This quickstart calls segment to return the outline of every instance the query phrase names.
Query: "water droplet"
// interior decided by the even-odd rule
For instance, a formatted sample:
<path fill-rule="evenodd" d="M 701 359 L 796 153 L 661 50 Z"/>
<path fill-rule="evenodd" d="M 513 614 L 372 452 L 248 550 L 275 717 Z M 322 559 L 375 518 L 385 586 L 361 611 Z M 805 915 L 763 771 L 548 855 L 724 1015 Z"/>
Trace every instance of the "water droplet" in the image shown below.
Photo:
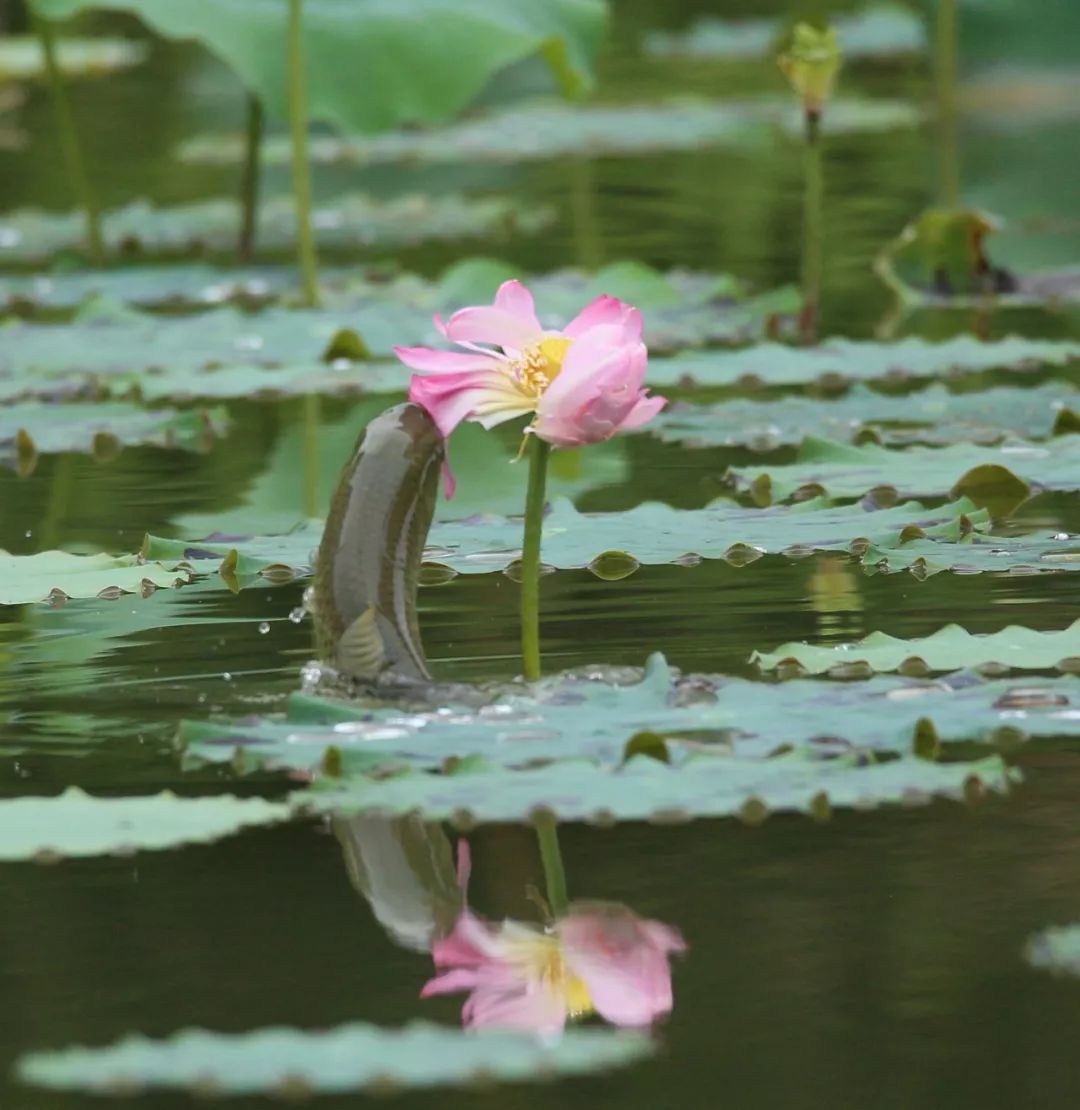
<path fill-rule="evenodd" d="M 302 603 L 304 608 L 309 611 L 312 611 L 315 603 L 315 589 L 312 584 L 304 590 L 302 597 Z"/>
<path fill-rule="evenodd" d="M 289 620 L 296 625 L 303 621 L 306 611 L 303 606 L 298 606 L 291 610 L 289 614 Z"/>
<path fill-rule="evenodd" d="M 197 699 L 198 703 L 203 704 L 207 701 L 207 696 L 205 692 L 199 694 Z"/>
<path fill-rule="evenodd" d="M 28 528 L 25 532 L 25 538 L 29 538 L 28 539 L 32 537 L 32 530 Z"/>
<path fill-rule="evenodd" d="M 270 631 L 270 625 L 268 621 L 264 621 L 259 624 L 258 629 L 259 633 L 265 635 Z"/>
<path fill-rule="evenodd" d="M 227 682 L 231 681 L 233 676 L 230 672 L 223 672 L 221 676 L 223 680 Z"/>
<path fill-rule="evenodd" d="M 1069 533 L 1065 532 L 1059 532 L 1054 534 L 1053 539 L 1058 542 L 1062 542 L 1066 541 L 1070 539 Z M 29 532 L 27 534 L 29 537 Z"/>

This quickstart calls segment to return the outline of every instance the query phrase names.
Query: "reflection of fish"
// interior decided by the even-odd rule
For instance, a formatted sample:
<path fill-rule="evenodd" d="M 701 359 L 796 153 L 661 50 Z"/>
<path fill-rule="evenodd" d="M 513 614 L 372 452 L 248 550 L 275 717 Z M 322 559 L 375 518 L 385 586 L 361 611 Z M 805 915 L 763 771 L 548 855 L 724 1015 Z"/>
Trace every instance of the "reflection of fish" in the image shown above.
<path fill-rule="evenodd" d="M 416 679 L 429 679 L 416 616 L 416 595 L 421 561 L 436 502 L 438 477 L 444 454 L 443 440 L 429 415 L 419 405 L 403 404 L 386 411 L 366 426 L 336 488 L 316 563 L 313 610 L 321 655 L 348 676 L 372 680 L 385 670 Z"/>

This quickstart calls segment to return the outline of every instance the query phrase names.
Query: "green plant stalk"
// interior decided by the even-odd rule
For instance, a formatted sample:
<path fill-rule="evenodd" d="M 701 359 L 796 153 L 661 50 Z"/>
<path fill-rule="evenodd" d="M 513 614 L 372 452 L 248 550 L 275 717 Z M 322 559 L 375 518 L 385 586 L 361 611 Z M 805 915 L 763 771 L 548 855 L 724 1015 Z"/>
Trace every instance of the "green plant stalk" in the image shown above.
<path fill-rule="evenodd" d="M 803 301 L 800 319 L 800 332 L 803 343 L 810 344 L 817 342 L 823 265 L 823 172 L 820 125 L 820 113 L 808 109 L 805 114 L 803 239 L 802 256 L 802 287 Z"/>
<path fill-rule="evenodd" d="M 534 821 L 545 878 L 548 906 L 553 918 L 557 919 L 566 915 L 569 903 L 565 873 L 559 841 L 556 821 L 550 813 L 537 814 Z"/>
<path fill-rule="evenodd" d="M 956 0 L 938 0 L 937 7 L 935 77 L 937 97 L 939 153 L 939 190 L 941 203 L 946 207 L 954 209 L 960 205 L 960 176 L 957 113 L 958 33 Z"/>
<path fill-rule="evenodd" d="M 303 511 L 306 517 L 313 518 L 323 515 L 324 510 L 320 500 L 320 463 L 319 444 L 321 411 L 320 396 L 316 394 L 305 394 L 302 399 L 303 441 Z"/>
<path fill-rule="evenodd" d="M 308 152 L 307 120 L 302 31 L 302 0 L 289 0 L 288 43 L 288 79 L 293 179 L 296 210 L 298 263 L 301 271 L 304 302 L 312 308 L 319 305 L 319 292 L 316 251 L 312 227 L 312 197 L 311 176 Z"/>
<path fill-rule="evenodd" d="M 41 44 L 52 99 L 57 130 L 68 175 L 84 214 L 87 240 L 92 263 L 99 267 L 105 263 L 105 252 L 98 207 L 85 166 L 74 118 L 63 75 L 57 57 L 55 32 L 51 21 L 36 14 L 31 5 L 31 16 L 35 30 Z"/>
<path fill-rule="evenodd" d="M 537 680 L 541 674 L 539 619 L 539 570 L 542 526 L 548 462 L 551 446 L 537 435 L 533 434 L 529 436 L 529 473 L 526 499 L 521 567 L 521 632 L 523 673 L 526 680 Z"/>
<path fill-rule="evenodd" d="M 260 178 L 260 159 L 264 125 L 264 114 L 261 102 L 254 94 L 248 92 L 246 110 L 246 136 L 244 164 L 242 169 L 241 188 L 242 220 L 237 249 L 238 259 L 243 262 L 250 262 L 254 253 L 257 226 Z"/>

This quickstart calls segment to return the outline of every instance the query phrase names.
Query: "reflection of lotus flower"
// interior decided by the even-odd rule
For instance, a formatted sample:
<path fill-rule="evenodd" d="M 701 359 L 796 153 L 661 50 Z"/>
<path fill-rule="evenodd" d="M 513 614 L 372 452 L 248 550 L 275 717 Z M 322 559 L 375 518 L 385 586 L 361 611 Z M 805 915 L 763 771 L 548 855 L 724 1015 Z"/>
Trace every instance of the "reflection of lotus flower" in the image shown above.
<path fill-rule="evenodd" d="M 463 420 L 473 420 L 488 428 L 522 415 L 536 414 L 530 430 L 555 446 L 568 447 L 604 441 L 619 431 L 635 428 L 649 421 L 666 403 L 662 397 L 649 397 L 643 386 L 647 361 L 640 311 L 614 297 L 602 296 L 593 301 L 561 331 L 543 329 L 536 316 L 532 294 L 516 280 L 501 284 L 492 306 L 465 307 L 444 323 L 438 315 L 434 320 L 441 333 L 466 350 L 457 352 L 417 347 L 396 349 L 399 359 L 422 374 L 413 376 L 408 397 L 429 410 L 445 437 Z"/>
<path fill-rule="evenodd" d="M 794 30 L 790 49 L 777 58 L 779 66 L 803 101 L 806 112 L 816 115 L 820 114 L 830 96 L 841 65 L 842 57 L 835 29 L 831 27 L 821 31 L 806 23 L 799 23 Z"/>
<path fill-rule="evenodd" d="M 510 920 L 495 928 L 465 908 L 450 934 L 433 945 L 433 955 L 439 974 L 425 985 L 421 996 L 470 991 L 463 1010 L 463 1023 L 470 1028 L 494 1027 L 532 1030 L 549 1035 L 561 1032 L 567 1020 L 594 1013 L 620 1026 L 647 1026 L 673 1008 L 669 954 L 686 950 L 679 931 L 660 923 L 640 918 L 624 906 L 602 903 L 582 903 L 575 905 L 548 930 Z"/>

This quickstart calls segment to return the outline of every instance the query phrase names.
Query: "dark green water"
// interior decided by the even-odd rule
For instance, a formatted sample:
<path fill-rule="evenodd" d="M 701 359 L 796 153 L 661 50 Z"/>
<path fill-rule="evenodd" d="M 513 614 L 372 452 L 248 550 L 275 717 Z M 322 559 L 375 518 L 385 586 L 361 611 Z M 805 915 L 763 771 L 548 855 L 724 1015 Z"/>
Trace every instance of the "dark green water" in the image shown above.
<path fill-rule="evenodd" d="M 1080 986 L 1029 969 L 1020 951 L 1034 930 L 1080 918 L 1080 757 L 1051 745 L 1018 756 L 1026 781 L 1009 797 L 969 809 L 957 804 L 837 815 L 827 824 L 777 817 L 754 829 L 729 820 L 674 827 L 563 828 L 562 842 L 573 895 L 614 900 L 683 929 L 691 950 L 675 967 L 675 1007 L 657 1060 L 610 1076 L 546 1086 L 401 1096 L 400 1107 L 798 1107 L 1073 1108 L 1079 1097 Z M 320 1027 L 357 1019 L 392 1025 L 420 1015 L 455 1022 L 457 1001 L 418 1001 L 431 961 L 394 945 L 349 883 L 337 840 L 319 823 L 237 835 L 217 846 L 110 859 L 0 868 L 0 1073 L 25 1049 L 109 1041 L 134 1030 L 159 1037 L 191 1024 L 230 1032 L 274 1024 Z M 71 783 L 115 795 L 160 789 L 282 791 L 281 780 L 181 773 L 172 741 L 179 718 L 269 711 L 281 704 L 311 653 L 311 627 L 290 621 L 301 586 L 226 592 L 199 585 L 137 599 L 0 609 L 0 796 L 54 792 Z M 749 650 L 799 638 L 842 642 L 875 630 L 920 637 L 951 621 L 988 633 L 1012 623 L 1059 628 L 1080 614 L 1077 576 L 869 576 L 844 564 L 764 558 L 748 566 L 650 567 L 614 584 L 581 572 L 551 576 L 543 584 L 545 658 L 551 669 L 597 662 L 639 664 L 656 649 L 685 669 L 747 674 Z M 529 270 L 638 257 L 654 265 L 728 269 L 766 289 L 797 274 L 801 196 L 799 148 L 780 142 L 761 150 L 471 167 L 318 171 L 318 191 L 502 190 L 557 204 L 558 225 L 539 239 L 409 250 L 400 262 L 429 274 L 466 253 L 499 253 Z M 0 547 L 24 554 L 59 544 L 134 551 L 145 532 L 179 534 L 183 517 L 236 511 L 300 422 L 297 404 L 232 404 L 233 433 L 205 456 L 130 448 L 108 465 L 79 456 L 46 457 L 29 479 L 0 472 Z M 183 135 L 239 120 L 242 104 L 228 76 L 195 50 L 157 45 L 150 66 L 81 87 L 77 107 L 103 200 L 114 205 L 146 193 L 165 203 L 224 194 L 234 187 L 230 171 L 177 167 L 170 152 Z M 933 133 L 922 130 L 838 139 L 829 144 L 825 332 L 869 337 L 889 306 L 867 267 L 877 248 L 934 198 Z M 1002 237 L 1005 257 L 1055 264 L 1079 257 L 1075 202 L 1080 169 L 1060 121 L 1008 130 L 980 125 L 976 116 L 961 133 L 965 192 L 980 203 L 1011 205 L 1022 224 Z M 517 587 L 503 575 L 464 577 L 421 593 L 423 639 L 437 677 L 467 681 L 517 672 Z M 643 61 L 635 47 L 642 28 L 685 25 L 696 12 L 757 13 L 759 4 L 621 1 L 601 86 L 608 97 L 779 89 L 773 75 L 753 68 Z M 588 494 L 582 507 L 616 509 L 653 497 L 692 507 L 713 499 L 734 452 L 681 450 L 638 436 L 615 444 L 626 478 Z M 1064 4 L 980 6 L 965 23 L 965 59 L 1058 65 L 1077 12 Z M 542 881 L 533 836 L 526 828 L 485 828 L 474 834 L 474 903 L 486 914 L 528 916 L 524 887 Z M 38 89 L 21 117 L 30 145 L 18 155 L 0 153 L 0 207 L 68 205 L 44 95 Z M 924 99 L 931 91 L 924 60 L 852 68 L 847 90 Z M 2 1110 L 91 1107 L 95 1100 L 19 1089 L 0 1077 Z M 1060 321 L 1030 313 L 977 322 L 989 333 L 1062 334 Z M 1025 510 L 1047 524 L 1080 530 L 1074 497 L 1035 502 Z M 916 317 L 906 330 L 940 337 L 969 328 L 969 317 Z M 332 402 L 323 416 L 347 444 L 361 406 Z M 323 460 L 322 497 L 327 498 L 342 457 Z M 156 1094 L 142 1103 L 168 1109 L 190 1100 Z M 1074 221 L 1050 233 L 1043 217 L 1057 213 Z"/>

